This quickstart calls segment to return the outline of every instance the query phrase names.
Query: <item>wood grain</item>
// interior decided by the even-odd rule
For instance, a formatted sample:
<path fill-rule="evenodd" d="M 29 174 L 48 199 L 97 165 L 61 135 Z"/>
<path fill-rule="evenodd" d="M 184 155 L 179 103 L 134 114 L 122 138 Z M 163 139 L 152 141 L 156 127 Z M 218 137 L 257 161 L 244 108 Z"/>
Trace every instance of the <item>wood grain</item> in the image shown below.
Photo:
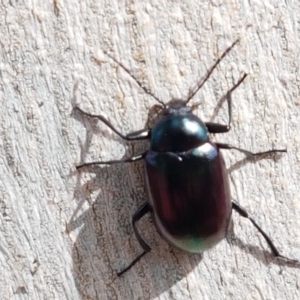
<path fill-rule="evenodd" d="M 119 129 L 125 133 L 145 127 L 149 110 L 156 102 L 102 51 L 107 52 L 125 65 L 148 88 L 160 99 L 166 102 L 172 98 L 184 98 L 226 48 L 236 39 L 241 40 L 220 65 L 193 101 L 201 101 L 197 114 L 207 121 L 227 122 L 227 106 L 220 99 L 244 73 L 250 74 L 233 95 L 233 125 L 230 133 L 211 137 L 220 142 L 227 142 L 252 151 L 260 151 L 276 148 L 287 148 L 288 152 L 282 156 L 251 162 L 235 151 L 224 152 L 228 168 L 233 198 L 240 202 L 270 235 L 284 255 L 300 259 L 300 206 L 299 202 L 300 162 L 299 150 L 300 114 L 299 81 L 300 1 L 269 0 L 265 1 L 114 1 L 5 1 L 0 4 L 0 102 L 1 108 L 0 141 L 0 299 L 9 299 L 226 299 L 300 299 L 300 285 L 299 266 L 274 260 L 265 242 L 251 224 L 234 213 L 234 233 L 213 249 L 201 255 L 190 255 L 171 248 L 158 236 L 150 217 L 140 221 L 141 231 L 153 251 L 120 279 L 115 274 L 141 252 L 131 226 L 131 216 L 145 199 L 143 163 L 99 168 L 77 172 L 74 166 L 84 161 L 118 159 L 147 149 L 147 143 L 125 143 L 100 122 L 85 117 L 73 110 L 74 103 L 89 112 L 103 114 Z"/>

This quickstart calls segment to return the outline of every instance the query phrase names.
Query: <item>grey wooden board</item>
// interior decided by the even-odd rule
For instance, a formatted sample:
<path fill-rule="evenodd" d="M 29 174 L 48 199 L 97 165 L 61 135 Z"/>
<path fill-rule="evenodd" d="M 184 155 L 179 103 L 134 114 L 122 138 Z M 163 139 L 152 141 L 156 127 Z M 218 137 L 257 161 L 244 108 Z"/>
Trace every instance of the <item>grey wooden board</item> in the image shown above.
<path fill-rule="evenodd" d="M 130 217 L 146 198 L 144 187 L 144 172 L 142 163 L 100 168 L 95 172 L 77 172 L 74 166 L 80 162 L 124 157 L 145 150 L 148 143 L 125 143 L 100 122 L 86 118 L 72 110 L 72 102 L 89 112 L 103 114 L 124 133 L 143 128 L 148 117 L 148 109 L 156 103 L 134 81 L 102 52 L 106 51 L 127 66 L 159 99 L 184 98 L 212 64 L 233 41 L 240 37 L 240 42 L 220 65 L 193 101 L 201 101 L 197 114 L 206 121 L 227 122 L 226 104 L 219 101 L 229 88 L 246 72 L 249 76 L 233 95 L 233 125 L 230 133 L 211 137 L 216 140 L 254 151 L 286 147 L 289 151 L 276 159 L 259 160 L 255 163 L 247 161 L 242 154 L 232 150 L 224 153 L 229 172 L 232 194 L 253 216 L 272 238 L 284 255 L 300 259 L 299 142 L 300 131 L 299 64 L 299 40 L 300 2 L 279 0 L 257 1 L 68 1 L 2 1 L 0 5 L 0 95 L 1 107 L 0 142 L 0 299 L 300 299 L 300 284 L 299 267 L 274 260 L 265 242 L 251 224 L 233 213 L 234 234 L 203 255 L 190 255 L 173 249 L 159 237 L 149 216 L 140 222 L 141 233 L 154 250 L 120 279 L 115 274 L 142 251 L 133 234 Z"/>

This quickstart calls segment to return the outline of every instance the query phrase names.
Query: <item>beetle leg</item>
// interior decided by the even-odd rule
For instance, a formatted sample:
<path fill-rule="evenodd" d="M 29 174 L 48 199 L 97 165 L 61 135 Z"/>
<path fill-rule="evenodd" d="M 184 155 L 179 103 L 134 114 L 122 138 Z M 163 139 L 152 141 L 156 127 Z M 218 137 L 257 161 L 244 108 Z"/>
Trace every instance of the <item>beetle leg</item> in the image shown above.
<path fill-rule="evenodd" d="M 130 133 L 126 135 L 127 140 L 137 140 L 148 139 L 150 138 L 151 130 L 149 129 L 144 129 L 136 131 Z"/>
<path fill-rule="evenodd" d="M 144 129 L 130 133 L 126 135 L 124 135 L 120 132 L 104 117 L 100 115 L 96 115 L 88 113 L 84 111 L 78 107 L 75 108 L 80 111 L 83 114 L 89 117 L 96 118 L 103 122 L 105 124 L 113 131 L 119 136 L 123 139 L 130 141 L 136 140 L 149 139 L 150 135 L 150 129 Z"/>
<path fill-rule="evenodd" d="M 227 92 L 224 98 L 228 99 L 227 100 L 228 108 L 228 124 L 226 125 L 215 123 L 209 122 L 205 123 L 205 124 L 207 128 L 210 133 L 224 133 L 229 131 L 231 126 L 232 114 L 232 106 L 231 95 L 234 90 L 242 83 L 247 76 L 247 74 L 244 74 L 244 76 Z"/>
<path fill-rule="evenodd" d="M 147 253 L 151 251 L 151 249 L 143 239 L 140 235 L 138 231 L 136 226 L 136 222 L 140 220 L 146 213 L 150 212 L 150 208 L 148 203 L 146 202 L 145 202 L 132 217 L 132 224 L 134 231 L 136 237 L 139 243 L 140 244 L 144 251 L 138 256 L 125 268 L 121 271 L 116 274 L 119 276 L 120 276 L 130 269 L 132 267 Z"/>
<path fill-rule="evenodd" d="M 231 122 L 230 120 L 228 125 L 226 125 L 217 123 L 209 122 L 205 123 L 205 124 L 207 128 L 209 133 L 225 133 L 229 131 L 230 129 L 230 122 Z"/>
<path fill-rule="evenodd" d="M 257 156 L 262 155 L 275 153 L 280 152 L 287 152 L 287 150 L 285 149 L 274 149 L 266 151 L 254 153 L 250 151 L 233 146 L 233 145 L 221 143 L 215 143 L 218 148 L 228 150 L 233 149 L 241 152 L 248 156 Z"/>
<path fill-rule="evenodd" d="M 83 167 L 99 165 L 108 165 L 124 163 L 129 162 L 135 162 L 139 160 L 144 159 L 148 151 L 145 152 L 140 154 L 127 158 L 119 160 L 101 161 L 85 163 L 81 164 L 76 166 L 76 169 L 79 169 Z"/>
<path fill-rule="evenodd" d="M 298 260 L 292 259 L 282 255 L 280 253 L 275 246 L 270 238 L 260 227 L 249 215 L 245 209 L 241 207 L 238 203 L 232 200 L 232 208 L 236 211 L 243 217 L 249 219 L 252 223 L 258 230 L 262 235 L 266 241 L 270 248 L 273 255 L 277 258 L 281 258 L 291 262 L 300 263 Z"/>

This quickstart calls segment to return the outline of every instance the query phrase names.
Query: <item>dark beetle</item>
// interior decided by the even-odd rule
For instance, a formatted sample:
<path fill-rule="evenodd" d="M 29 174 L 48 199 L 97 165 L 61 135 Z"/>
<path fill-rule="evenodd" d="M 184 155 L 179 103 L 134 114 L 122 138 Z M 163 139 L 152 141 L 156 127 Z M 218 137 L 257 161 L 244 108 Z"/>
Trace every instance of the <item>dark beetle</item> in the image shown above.
<path fill-rule="evenodd" d="M 128 141 L 146 139 L 150 139 L 150 149 L 143 153 L 126 159 L 87 163 L 77 166 L 77 169 L 90 165 L 107 164 L 107 165 L 134 161 L 145 159 L 146 169 L 146 179 L 149 201 L 144 203 L 133 216 L 132 223 L 135 235 L 144 251 L 117 275 L 121 275 L 128 270 L 144 255 L 151 250 L 139 233 L 136 226 L 136 222 L 149 212 L 153 214 L 156 226 L 162 237 L 175 247 L 188 252 L 199 253 L 214 246 L 226 236 L 231 217 L 232 208 L 242 216 L 248 218 L 263 236 L 270 247 L 274 256 L 295 262 L 299 262 L 281 255 L 267 235 L 239 204 L 231 200 L 227 171 L 224 162 L 220 149 L 234 149 L 251 156 L 281 152 L 286 152 L 286 150 L 271 150 L 258 153 L 254 153 L 226 144 L 210 142 L 209 133 L 224 133 L 230 131 L 231 117 L 231 93 L 240 85 L 247 75 L 243 76 L 226 95 L 229 113 L 229 120 L 227 125 L 202 122 L 192 111 L 198 104 L 191 107 L 187 106 L 189 102 L 204 84 L 219 63 L 238 41 L 238 39 L 229 47 L 210 69 L 200 84 L 188 95 L 187 100 L 172 100 L 165 104 L 152 94 L 121 64 L 117 62 L 137 83 L 146 93 L 154 97 L 161 105 L 161 118 L 152 129 L 146 129 L 124 135 L 117 131 L 104 117 L 87 113 L 78 108 L 85 115 L 98 118 L 122 138 Z"/>

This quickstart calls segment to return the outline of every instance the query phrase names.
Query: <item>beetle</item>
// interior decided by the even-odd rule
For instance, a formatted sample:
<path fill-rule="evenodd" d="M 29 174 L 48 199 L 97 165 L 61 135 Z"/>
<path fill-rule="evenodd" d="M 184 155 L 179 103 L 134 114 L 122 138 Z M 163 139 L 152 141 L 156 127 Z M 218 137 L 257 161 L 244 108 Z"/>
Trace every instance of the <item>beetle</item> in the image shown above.
<path fill-rule="evenodd" d="M 267 151 L 255 153 L 227 144 L 212 142 L 209 137 L 209 133 L 225 133 L 230 130 L 232 114 L 231 103 L 231 94 L 244 80 L 248 74 L 244 74 L 241 78 L 225 95 L 228 106 L 228 125 L 202 121 L 192 111 L 199 105 L 188 106 L 189 102 L 201 88 L 221 61 L 240 40 L 236 40 L 221 56 L 207 72 L 203 79 L 189 94 L 186 100 L 173 99 L 165 104 L 141 84 L 124 65 L 105 52 L 108 56 L 133 78 L 138 85 L 158 102 L 160 107 L 160 118 L 152 128 L 137 131 L 124 135 L 120 132 L 103 116 L 88 113 L 76 106 L 77 110 L 89 117 L 97 118 L 123 139 L 129 141 L 150 139 L 150 149 L 145 152 L 125 159 L 84 163 L 75 168 L 80 169 L 88 166 L 101 165 L 108 165 L 145 160 L 146 184 L 148 198 L 133 215 L 132 222 L 134 233 L 143 251 L 125 268 L 116 274 L 120 276 L 127 271 L 147 253 L 151 250 L 138 231 L 136 224 L 146 213 L 151 212 L 157 229 L 160 234 L 168 243 L 181 250 L 193 253 L 200 253 L 214 246 L 226 237 L 231 218 L 232 209 L 239 213 L 242 217 L 248 218 L 265 239 L 274 256 L 293 262 L 300 262 L 281 255 L 269 237 L 238 203 L 231 199 L 228 175 L 221 151 L 232 149 L 239 151 L 248 156 L 255 156 L 280 152 L 286 152 L 286 149 L 274 149 Z"/>

